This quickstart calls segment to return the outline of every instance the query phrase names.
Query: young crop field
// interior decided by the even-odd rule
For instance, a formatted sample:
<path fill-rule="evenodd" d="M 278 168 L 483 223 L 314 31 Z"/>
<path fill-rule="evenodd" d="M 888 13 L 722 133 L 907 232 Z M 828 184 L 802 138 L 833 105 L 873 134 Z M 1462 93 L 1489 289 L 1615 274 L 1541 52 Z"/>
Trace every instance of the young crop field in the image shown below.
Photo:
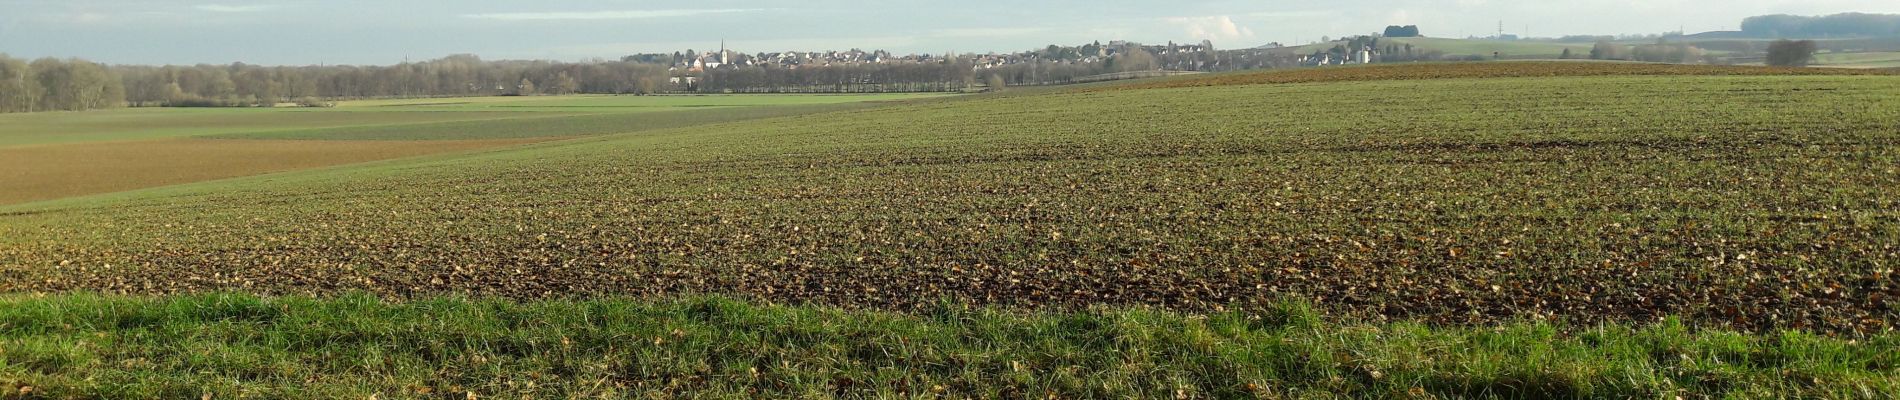
<path fill-rule="evenodd" d="M 1864 52 L 1860 53 L 1827 53 L 1817 54 L 1814 61 L 1814 65 L 1821 66 L 1845 68 L 1893 68 L 1900 67 L 1900 52 Z"/>
<path fill-rule="evenodd" d="M 349 111 L 385 110 L 398 111 L 547 111 L 618 112 L 668 110 L 688 108 L 752 107 L 852 103 L 872 101 L 892 101 L 942 97 L 947 95 L 928 93 L 887 93 L 883 94 L 787 94 L 765 95 L 658 95 L 650 96 L 594 95 L 512 97 L 508 96 L 490 97 L 405 99 L 345 101 L 337 104 L 337 108 Z"/>
<path fill-rule="evenodd" d="M 34 386 L 50 396 L 177 397 L 191 390 L 287 397 L 456 396 L 469 392 L 565 397 L 623 393 L 763 397 L 1297 397 L 1322 394 L 1405 397 L 1879 397 L 1900 383 L 1900 282 L 1900 77 L 1872 71 L 1671 66 L 1610 63 L 1481 63 L 1334 68 L 1210 75 L 874 105 L 806 105 L 808 111 L 726 118 L 684 111 L 649 128 L 611 131 L 612 115 L 545 119 L 588 137 L 490 151 L 232 179 L 0 207 L 0 292 L 23 293 L 0 309 L 0 384 Z M 316 127 L 284 132 L 274 140 L 395 136 L 397 128 Z M 541 118 L 439 123 L 526 130 Z M 422 128 L 409 141 L 459 130 Z"/>
<path fill-rule="evenodd" d="M 523 144 L 530 140 L 371 141 L 224 140 L 191 139 L 140 141 L 136 145 L 114 142 L 51 146 L 0 148 L 0 204 L 8 204 L 260 174 L 420 155 L 494 148 Z"/>
<path fill-rule="evenodd" d="M 1874 333 L 1893 327 L 1891 260 L 1896 252 L 1894 143 L 1900 122 L 1900 79 L 1887 76 L 1608 76 L 1523 79 L 1446 79 L 1072 92 L 931 103 L 653 131 L 423 163 L 299 175 L 203 190 L 174 189 L 161 201 L 139 199 L 82 207 L 53 202 L 15 210 L 0 222 L 0 284 L 11 290 L 56 291 L 82 289 L 147 293 L 235 290 L 274 294 L 367 291 L 396 297 L 464 293 L 524 298 L 614 294 L 726 293 L 764 299 L 904 309 L 948 297 L 977 303 L 1019 305 L 1148 304 L 1207 310 L 1299 295 L 1332 309 L 1449 323 L 1474 323 L 1524 317 L 1645 322 L 1668 315 L 1743 329 L 1787 327 Z"/>
<path fill-rule="evenodd" d="M 221 109 L 135 108 L 128 109 L 77 113 L 61 112 L 0 114 L 0 147 L 16 147 L 101 142 L 118 142 L 167 139 L 211 135 L 360 126 L 421 124 L 454 121 L 471 121 L 572 114 L 541 114 L 525 112 L 440 113 L 358 113 L 324 109 Z"/>

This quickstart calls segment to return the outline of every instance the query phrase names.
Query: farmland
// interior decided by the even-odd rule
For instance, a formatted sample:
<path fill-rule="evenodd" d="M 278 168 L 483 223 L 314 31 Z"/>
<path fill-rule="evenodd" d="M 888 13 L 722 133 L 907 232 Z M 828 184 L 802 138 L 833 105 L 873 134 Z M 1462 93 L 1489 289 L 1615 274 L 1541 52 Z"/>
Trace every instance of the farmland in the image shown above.
<path fill-rule="evenodd" d="M 1586 63 L 1484 63 L 1219 74 L 865 106 L 732 118 L 703 115 L 645 129 L 614 129 L 615 114 L 488 119 L 494 108 L 556 113 L 593 107 L 495 101 L 460 104 L 366 103 L 355 108 L 458 108 L 459 126 L 542 126 L 587 137 L 495 150 L 189 184 L 0 207 L 0 292 L 34 293 L 0 301 L 0 383 L 108 397 L 177 397 L 187 390 L 311 397 L 470 392 L 585 396 L 629 392 L 766 397 L 852 395 L 1010 397 L 1294 396 L 1339 393 L 1373 396 L 1657 397 L 1695 395 L 1851 397 L 1896 391 L 1900 244 L 1900 77 L 1875 72 Z M 397 143 L 454 135 L 452 129 L 312 125 L 266 132 L 219 132 L 228 140 L 403 137 Z M 153 389 L 109 396 L 113 384 Z M 522 136 L 498 134 L 455 137 L 498 141 Z"/>
<path fill-rule="evenodd" d="M 1592 43 L 1569 43 L 1527 40 L 1508 40 L 1457 39 L 1416 37 L 1418 38 L 1388 38 L 1384 40 L 1401 45 L 1409 44 L 1421 49 L 1441 51 L 1450 56 L 1464 56 L 1475 55 L 1489 57 L 1497 54 L 1507 58 L 1536 58 L 1553 59 L 1561 56 L 1566 49 L 1577 55 L 1588 55 L 1593 45 Z"/>
<path fill-rule="evenodd" d="M 566 96 L 453 98 L 353 101 L 324 109 L 280 108 L 256 109 L 135 109 L 82 113 L 0 114 L 0 204 L 7 204 L 430 154 L 464 152 L 606 133 L 617 133 L 860 107 L 867 102 L 927 97 L 915 95 L 759 96 Z"/>
<path fill-rule="evenodd" d="M 1815 65 L 1822 66 L 1848 68 L 1893 68 L 1900 67 L 1900 52 L 1867 52 L 1863 53 L 1832 53 L 1816 54 Z"/>

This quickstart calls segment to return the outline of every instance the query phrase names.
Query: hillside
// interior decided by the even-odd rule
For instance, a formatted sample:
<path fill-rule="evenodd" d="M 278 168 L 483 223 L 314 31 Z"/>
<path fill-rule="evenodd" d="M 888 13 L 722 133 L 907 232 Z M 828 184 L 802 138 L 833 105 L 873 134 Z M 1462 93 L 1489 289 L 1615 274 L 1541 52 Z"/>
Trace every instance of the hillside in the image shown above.
<path fill-rule="evenodd" d="M 1419 37 L 1417 38 L 1388 38 L 1384 39 L 1401 45 L 1410 44 L 1423 49 L 1440 51 L 1450 56 L 1464 56 L 1469 55 L 1490 56 L 1496 54 L 1515 59 L 1532 59 L 1536 58 L 1549 59 L 1559 58 L 1565 49 L 1570 49 L 1574 54 L 1587 56 L 1593 44 L 1589 43 L 1568 43 L 1527 40 L 1511 40 L 1456 39 Z"/>
<path fill-rule="evenodd" d="M 187 183 L 420 156 L 490 150 L 549 140 L 866 107 L 874 102 L 935 97 L 915 94 L 863 94 L 857 95 L 645 96 L 539 96 L 347 101 L 334 108 L 287 108 L 127 109 L 66 113 L 24 113 L 0 115 L 0 205 Z"/>

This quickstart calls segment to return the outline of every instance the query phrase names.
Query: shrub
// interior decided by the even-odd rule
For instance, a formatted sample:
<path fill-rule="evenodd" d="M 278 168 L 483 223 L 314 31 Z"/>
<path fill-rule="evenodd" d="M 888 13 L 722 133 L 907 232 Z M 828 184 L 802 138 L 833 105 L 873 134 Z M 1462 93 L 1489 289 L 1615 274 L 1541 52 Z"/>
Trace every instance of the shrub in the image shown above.
<path fill-rule="evenodd" d="M 1803 67 L 1809 65 L 1812 61 L 1817 48 L 1816 43 L 1810 40 L 1793 41 L 1784 39 L 1769 44 L 1767 55 L 1767 64 L 1772 66 Z"/>

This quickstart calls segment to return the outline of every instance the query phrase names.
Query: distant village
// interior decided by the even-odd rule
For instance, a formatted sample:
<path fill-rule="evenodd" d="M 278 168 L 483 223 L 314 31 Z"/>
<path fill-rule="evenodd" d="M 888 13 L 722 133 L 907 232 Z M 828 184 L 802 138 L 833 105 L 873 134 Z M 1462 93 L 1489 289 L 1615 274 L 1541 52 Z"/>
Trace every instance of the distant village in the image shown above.
<path fill-rule="evenodd" d="M 746 53 L 723 48 L 717 51 L 701 52 L 690 50 L 670 54 L 650 53 L 623 57 L 622 61 L 669 65 L 670 70 L 693 73 L 711 70 L 753 67 L 795 69 L 803 67 L 816 67 L 942 63 L 959 61 L 970 62 L 973 70 L 993 69 L 1013 65 L 1041 63 L 1090 64 L 1102 62 L 1125 53 L 1138 50 L 1156 56 L 1209 53 L 1214 51 L 1211 41 L 1189 44 L 1144 45 L 1125 41 L 1112 41 L 1105 44 L 1098 42 L 1079 46 L 1063 47 L 1053 45 L 1043 50 L 1010 53 L 961 54 L 916 54 L 896 55 L 884 50 L 800 51 Z M 1204 64 L 1180 66 L 1190 70 L 1208 67 Z"/>

